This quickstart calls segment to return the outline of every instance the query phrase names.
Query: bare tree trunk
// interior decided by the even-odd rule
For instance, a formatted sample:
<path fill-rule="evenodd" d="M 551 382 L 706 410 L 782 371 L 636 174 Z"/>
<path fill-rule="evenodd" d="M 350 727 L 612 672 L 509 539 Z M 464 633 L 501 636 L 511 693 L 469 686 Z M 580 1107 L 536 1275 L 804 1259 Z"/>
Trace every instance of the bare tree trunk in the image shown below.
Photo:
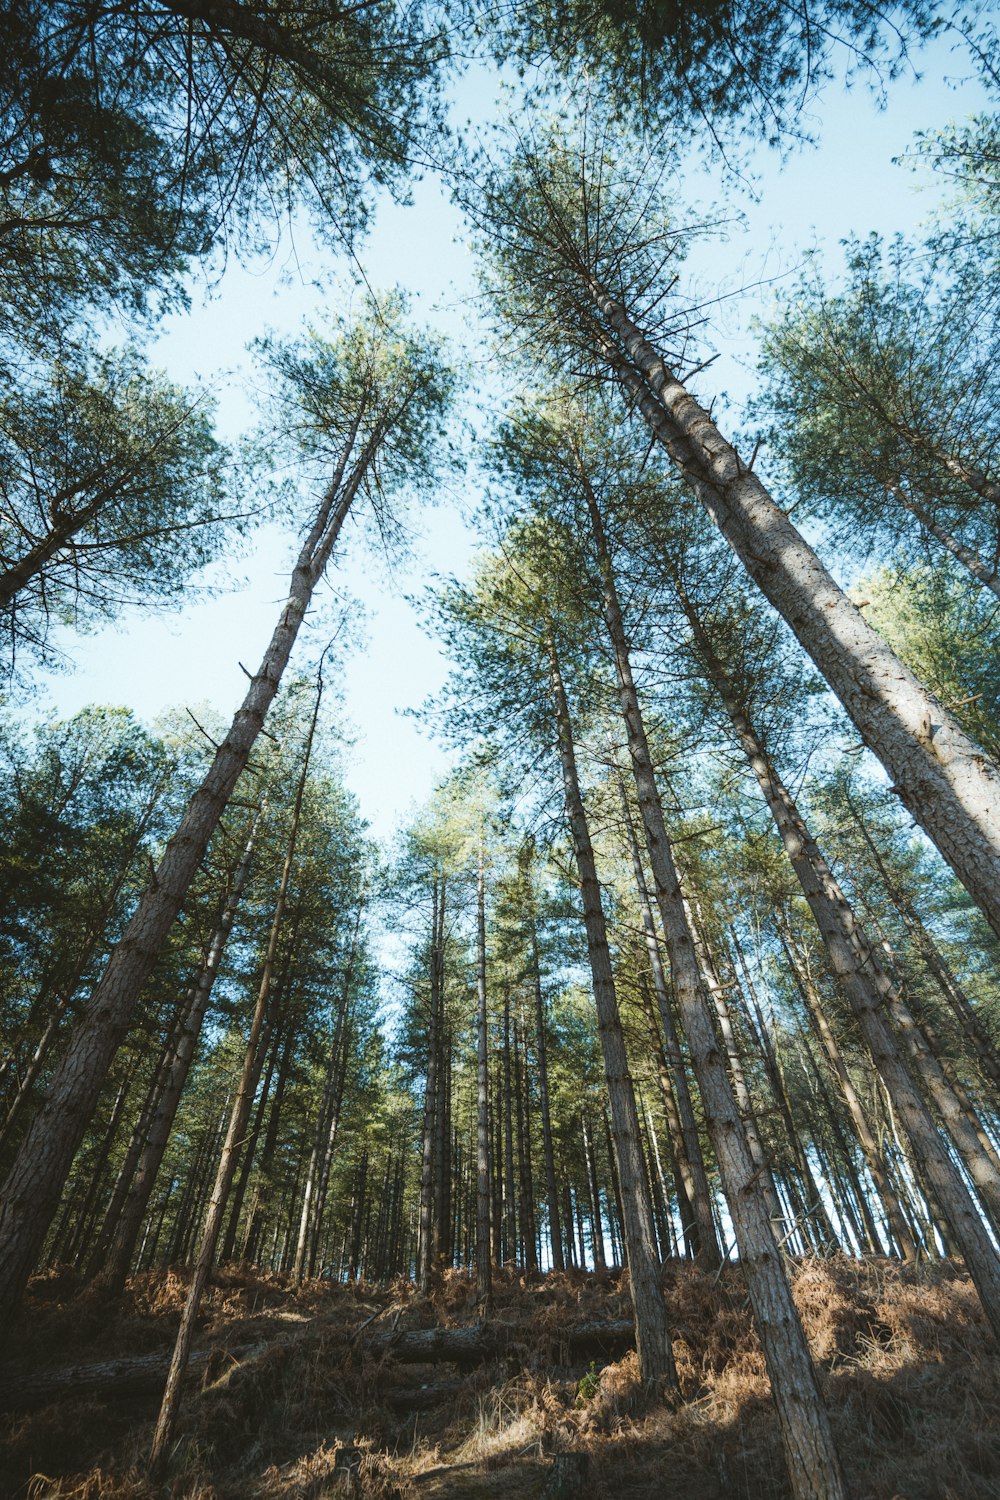
<path fill-rule="evenodd" d="M 510 991 L 505 987 L 504 994 L 503 1023 L 503 1120 L 504 1142 L 504 1214 L 505 1262 L 515 1266 L 517 1260 L 516 1199 L 514 1172 L 513 1120 L 512 1107 L 512 1075 L 510 1041 Z"/>
<path fill-rule="evenodd" d="M 428 1058 L 425 1089 L 421 1176 L 420 1180 L 417 1279 L 421 1293 L 427 1294 L 430 1290 L 432 1274 L 432 1233 L 434 1174 L 434 1128 L 437 1104 L 439 1032 L 441 1026 L 438 957 L 443 935 L 445 896 L 444 876 L 435 875 L 433 883 L 433 900 L 430 966 L 430 1011 L 428 1037 Z"/>
<path fill-rule="evenodd" d="M 26 1136 L 0 1196 L 0 1325 L 6 1324 L 16 1310 L 108 1070 L 129 1025 L 143 983 L 152 970 L 239 777 L 246 766 L 280 682 L 314 590 L 323 573 L 356 492 L 381 439 L 382 427 L 377 425 L 355 461 L 348 482 L 343 482 L 363 412 L 359 405 L 352 432 L 297 559 L 288 597 L 261 663 L 202 784 L 193 795 L 148 888 L 116 948 Z"/>
<path fill-rule="evenodd" d="M 166 1148 L 178 1105 L 195 1052 L 211 994 L 240 901 L 248 879 L 262 816 L 262 811 L 255 818 L 216 928 L 212 935 L 204 961 L 186 998 L 185 1012 L 171 1063 L 150 1122 L 149 1129 L 100 1274 L 101 1285 L 116 1296 L 123 1289 L 142 1222 Z"/>
<path fill-rule="evenodd" d="M 591 277 L 587 286 L 595 307 L 615 338 L 606 336 L 605 353 L 632 399 L 754 581 L 787 623 L 845 708 L 865 742 L 887 769 L 896 791 L 1000 935 L 1000 772 L 863 618 L 759 480 L 630 319 L 621 304 Z"/>
<path fill-rule="evenodd" d="M 964 543 L 936 521 L 932 511 L 918 501 L 901 485 L 890 485 L 891 492 L 903 507 L 911 512 L 923 528 L 939 542 L 958 561 L 962 564 L 979 584 L 1000 598 L 1000 574 L 986 566 L 973 548 Z"/>
<path fill-rule="evenodd" d="M 531 893 L 530 929 L 536 1024 L 538 1040 L 538 1072 L 549 1221 L 549 1233 L 553 1270 L 564 1270 L 564 1261 L 551 1123 L 547 1060 L 546 1026 L 533 887 Z M 530 883 L 530 870 L 527 878 Z"/>
<path fill-rule="evenodd" d="M 735 928 L 730 926 L 730 935 L 753 1011 L 763 1062 L 779 1112 L 782 1118 L 791 1149 L 802 1180 L 807 1200 L 805 1207 L 808 1217 L 818 1223 L 822 1243 L 835 1249 L 841 1249 L 837 1233 L 829 1217 L 804 1146 L 794 1121 L 780 1063 L 771 1041 L 742 946 Z"/>
<path fill-rule="evenodd" d="M 492 1294 L 492 1269 L 490 1235 L 490 1151 L 489 1128 L 487 994 L 484 853 L 480 844 L 477 874 L 477 1125 L 476 1182 L 476 1248 L 477 1300 L 482 1315 L 488 1311 Z"/>
<path fill-rule="evenodd" d="M 734 1093 L 743 1121 L 747 1142 L 775 1231 L 783 1243 L 787 1226 L 776 1188 L 770 1160 L 761 1139 L 754 1104 L 749 1089 L 725 991 L 706 940 L 700 930 L 689 903 L 685 901 L 685 912 L 706 989 L 713 1002 L 718 1020 L 718 1028 L 726 1054 Z"/>
<path fill-rule="evenodd" d="M 330 1138 L 336 1116 L 337 1074 L 340 1060 L 341 1040 L 345 1026 L 356 959 L 363 906 L 359 904 L 332 1037 L 319 1110 L 303 1194 L 293 1269 L 296 1282 L 300 1284 L 307 1270 L 312 1276 L 314 1256 L 307 1255 L 313 1223 L 318 1221 L 323 1208 L 319 1189 L 323 1172 L 324 1150 L 328 1143 L 331 1155 L 333 1144 Z"/>
<path fill-rule="evenodd" d="M 692 1237 L 696 1253 L 709 1269 L 716 1269 L 722 1262 L 712 1211 L 711 1196 L 686 1072 L 670 1001 L 645 873 L 623 778 L 619 774 L 618 779 L 625 829 L 628 837 L 646 944 L 661 1023 L 663 1027 L 673 1092 L 676 1098 L 680 1133 L 674 1146 L 675 1156 L 691 1211 L 684 1219 L 684 1235 Z"/>
<path fill-rule="evenodd" d="M 916 942 L 917 948 L 934 978 L 941 993 L 970 1041 L 983 1074 L 1000 1091 L 1000 1058 L 973 1005 L 956 978 L 912 902 L 891 875 L 861 815 L 848 795 L 846 799 L 856 825 L 872 855 L 889 897 Z"/>
<path fill-rule="evenodd" d="M 664 1378 L 674 1387 L 677 1381 L 655 1247 L 654 1229 L 642 1154 L 638 1116 L 619 1015 L 600 890 L 587 819 L 578 778 L 571 722 L 554 638 L 550 632 L 546 642 L 549 657 L 550 689 L 557 727 L 567 817 L 571 827 L 580 884 L 601 1045 L 613 1122 L 613 1136 L 622 1200 L 623 1222 L 636 1327 L 636 1342 L 643 1379 Z"/>
<path fill-rule="evenodd" d="M 809 1350 L 784 1268 L 730 1081 L 719 1049 L 656 784 L 653 765 L 633 680 L 626 636 L 600 510 L 586 474 L 580 466 L 602 582 L 604 615 L 615 656 L 620 698 L 639 805 L 677 999 L 740 1254 L 740 1258 L 770 1378 L 793 1494 L 800 1500 L 844 1500 L 845 1488 L 828 1418 L 819 1390 Z"/>
<path fill-rule="evenodd" d="M 304 748 L 283 866 L 260 984 L 238 1086 L 206 1216 L 191 1285 L 181 1319 L 151 1449 L 149 1464 L 151 1475 L 159 1473 L 167 1457 L 174 1429 L 181 1389 L 201 1301 L 213 1263 L 225 1211 L 263 1060 L 260 1042 L 268 1010 L 274 968 L 296 846 L 303 799 L 322 694 L 321 664 L 314 709 Z"/>

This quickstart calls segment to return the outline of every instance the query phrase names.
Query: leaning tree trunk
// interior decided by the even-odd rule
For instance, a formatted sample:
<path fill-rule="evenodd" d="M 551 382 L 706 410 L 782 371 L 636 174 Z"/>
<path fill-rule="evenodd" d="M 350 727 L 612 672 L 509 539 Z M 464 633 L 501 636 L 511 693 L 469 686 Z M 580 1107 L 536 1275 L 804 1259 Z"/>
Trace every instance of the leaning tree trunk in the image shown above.
<path fill-rule="evenodd" d="M 962 564 L 977 582 L 1000 598 L 1000 576 L 995 568 L 990 568 L 982 561 L 977 552 L 938 523 L 929 507 L 916 500 L 900 485 L 887 486 L 898 502 L 916 518 L 921 526 L 941 544 L 958 562 Z"/>
<path fill-rule="evenodd" d="M 245 1052 L 242 1071 L 206 1215 L 189 1294 L 183 1311 L 150 1453 L 150 1471 L 155 1476 L 162 1468 L 171 1442 L 181 1390 L 203 1292 L 211 1270 L 258 1080 L 262 1061 L 261 1035 L 267 1014 L 273 973 L 295 852 L 305 788 L 322 695 L 321 666 L 313 714 L 306 738 L 280 881 L 258 994 Z"/>
<path fill-rule="evenodd" d="M 843 1500 L 845 1489 L 839 1461 L 802 1324 L 797 1311 L 717 1037 L 667 832 L 645 729 L 635 689 L 623 619 L 598 501 L 580 464 L 577 469 L 585 492 L 602 585 L 604 616 L 615 657 L 621 707 L 658 904 L 679 1007 L 740 1254 L 740 1258 L 771 1383 L 793 1494 L 800 1500 Z"/>
<path fill-rule="evenodd" d="M 0 1327 L 9 1321 L 19 1303 L 111 1063 L 128 1028 L 142 985 L 154 966 L 239 777 L 246 766 L 280 682 L 313 593 L 323 573 L 352 502 L 381 439 L 383 426 L 377 424 L 361 449 L 346 483 L 344 479 L 364 410 L 360 403 L 350 435 L 296 562 L 287 599 L 261 663 L 206 776 L 192 798 L 137 909 L 117 945 L 26 1136 L 0 1196 Z"/>
<path fill-rule="evenodd" d="M 912 902 L 892 876 L 860 813 L 848 795 L 847 800 L 855 823 L 873 858 L 889 897 L 915 941 L 917 948 L 943 996 L 969 1040 L 984 1076 L 1000 1091 L 1000 1057 L 971 1001 L 964 991 Z"/>
<path fill-rule="evenodd" d="M 907 1065 L 900 1043 L 886 1016 L 898 1003 L 891 980 L 883 969 L 790 794 L 779 777 L 715 650 L 701 619 L 682 589 L 678 592 L 708 674 L 725 705 L 738 741 L 755 775 L 823 939 L 835 975 L 857 1021 L 859 1031 L 905 1129 L 918 1166 L 947 1219 L 992 1325 L 1000 1335 L 1000 1264 L 980 1212 L 936 1126 L 928 1106 Z"/>
<path fill-rule="evenodd" d="M 587 818 L 578 777 L 570 716 L 554 636 L 549 632 L 546 641 L 549 664 L 550 691 L 557 728 L 567 817 L 570 824 L 579 878 L 598 1025 L 614 1129 L 613 1135 L 622 1203 L 623 1222 L 640 1366 L 643 1379 L 664 1378 L 674 1387 L 677 1380 L 655 1246 L 655 1236 L 640 1135 L 638 1115 L 619 1014 L 599 884 Z"/>
<path fill-rule="evenodd" d="M 645 873 L 623 778 L 618 777 L 624 824 L 629 842 L 646 946 L 670 1068 L 670 1080 L 678 1114 L 678 1137 L 674 1144 L 674 1154 L 691 1210 L 691 1219 L 683 1225 L 685 1237 L 693 1237 L 695 1252 L 710 1269 L 717 1269 L 722 1261 L 712 1210 L 711 1198 L 690 1090 L 670 1001 Z"/>
<path fill-rule="evenodd" d="M 182 1092 L 190 1069 L 213 988 L 241 897 L 249 875 L 261 814 L 257 814 L 202 965 L 187 997 L 178 1037 L 125 1198 L 116 1217 L 107 1254 L 97 1272 L 101 1286 L 116 1295 L 123 1289 L 140 1229 L 164 1154 Z"/>
<path fill-rule="evenodd" d="M 605 355 L 628 394 L 762 592 L 784 618 L 890 776 L 897 794 L 943 855 L 1000 937 L 1000 772 L 869 625 L 763 485 L 627 315 L 626 308 L 589 274 L 586 288 L 610 335 L 598 327 Z"/>

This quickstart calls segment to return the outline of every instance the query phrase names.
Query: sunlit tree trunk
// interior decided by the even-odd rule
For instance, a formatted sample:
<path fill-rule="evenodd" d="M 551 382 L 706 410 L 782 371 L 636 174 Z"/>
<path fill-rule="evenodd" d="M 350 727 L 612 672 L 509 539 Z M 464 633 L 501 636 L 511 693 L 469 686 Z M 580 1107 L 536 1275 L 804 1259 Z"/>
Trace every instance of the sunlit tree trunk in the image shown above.
<path fill-rule="evenodd" d="M 802 1325 L 798 1316 L 743 1125 L 716 1035 L 665 824 L 646 734 L 633 681 L 627 641 L 598 503 L 581 465 L 580 478 L 584 486 L 601 580 L 604 615 L 615 658 L 620 700 L 655 889 L 677 1000 L 738 1246 L 742 1266 L 770 1378 L 792 1489 L 797 1500 L 841 1500 L 845 1492 L 840 1466 Z"/>
<path fill-rule="evenodd" d="M 628 316 L 624 306 L 591 276 L 587 285 L 594 306 L 610 333 L 604 335 L 604 352 L 626 390 L 757 585 L 787 623 L 843 705 L 865 742 L 887 768 L 897 794 L 927 833 L 1000 936 L 1000 772 L 868 624 L 762 484 Z"/>
<path fill-rule="evenodd" d="M 570 824 L 579 877 L 598 1024 L 613 1123 L 613 1137 L 622 1203 L 623 1223 L 636 1327 L 636 1342 L 643 1379 L 663 1377 L 676 1387 L 676 1376 L 655 1245 L 655 1237 L 641 1145 L 638 1115 L 622 1032 L 594 854 L 577 771 L 571 720 L 554 638 L 550 633 L 546 642 L 549 661 L 550 691 L 557 728 L 567 818 Z"/>
<path fill-rule="evenodd" d="M 377 424 L 353 464 L 349 479 L 344 482 L 364 407 L 359 405 L 351 432 L 294 566 L 289 594 L 260 665 L 206 776 L 190 801 L 147 890 L 114 951 L 27 1134 L 0 1196 L 0 1325 L 8 1321 L 19 1303 L 107 1072 L 130 1023 L 142 984 L 151 972 L 240 775 L 246 765 L 278 688 L 315 587 L 321 578 L 357 490 L 384 433 Z"/>

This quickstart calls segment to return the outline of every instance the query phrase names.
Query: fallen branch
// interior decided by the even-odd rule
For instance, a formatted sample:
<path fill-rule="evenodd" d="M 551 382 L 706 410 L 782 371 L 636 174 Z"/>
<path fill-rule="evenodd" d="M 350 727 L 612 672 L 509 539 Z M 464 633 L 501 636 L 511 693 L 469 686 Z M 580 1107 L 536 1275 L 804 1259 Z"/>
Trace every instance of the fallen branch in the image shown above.
<path fill-rule="evenodd" d="M 376 1335 L 363 1345 L 370 1354 L 406 1364 L 443 1362 L 467 1369 L 502 1356 L 532 1350 L 545 1351 L 553 1365 L 595 1358 L 613 1358 L 634 1347 L 634 1329 L 631 1321 L 586 1323 L 551 1331 L 497 1324 L 411 1330 L 390 1330 Z M 169 1356 L 161 1352 L 149 1355 L 33 1369 L 10 1365 L 0 1367 L 0 1410 L 28 1410 L 69 1399 L 97 1396 L 102 1399 L 127 1400 L 161 1392 L 169 1366 Z M 212 1357 L 238 1361 L 269 1346 L 257 1343 L 224 1350 L 191 1352 L 188 1378 L 202 1371 Z"/>

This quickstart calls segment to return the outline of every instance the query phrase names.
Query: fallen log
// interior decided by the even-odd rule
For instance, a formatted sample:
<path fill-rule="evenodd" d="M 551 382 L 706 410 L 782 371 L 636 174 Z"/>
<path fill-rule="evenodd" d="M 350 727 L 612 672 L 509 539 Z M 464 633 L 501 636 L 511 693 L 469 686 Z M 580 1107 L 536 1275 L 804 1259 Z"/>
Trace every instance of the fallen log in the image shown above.
<path fill-rule="evenodd" d="M 81 1399 L 94 1395 L 106 1399 L 121 1400 L 149 1396 L 162 1390 L 169 1364 L 169 1355 L 158 1352 L 153 1354 L 27 1370 L 22 1366 L 0 1366 L 0 1411 L 22 1411 L 34 1409 L 68 1399 Z M 214 1356 L 222 1361 L 237 1360 L 258 1346 L 245 1345 L 222 1351 L 196 1351 L 191 1355 L 186 1379 L 200 1375 Z"/>
<path fill-rule="evenodd" d="M 426 1363 L 447 1362 L 463 1367 L 471 1367 L 519 1350 L 544 1348 L 552 1351 L 552 1363 L 574 1363 L 582 1359 L 617 1356 L 634 1347 L 634 1324 L 630 1321 L 580 1323 L 566 1328 L 549 1330 L 488 1323 L 469 1327 L 404 1330 L 376 1335 L 368 1343 L 368 1350 L 377 1356 L 389 1356 L 402 1363 Z"/>
<path fill-rule="evenodd" d="M 631 1321 L 586 1323 L 555 1330 L 488 1324 L 465 1327 L 386 1331 L 371 1338 L 363 1345 L 370 1354 L 407 1364 L 446 1363 L 468 1369 L 502 1356 L 543 1351 L 551 1364 L 566 1364 L 588 1359 L 615 1358 L 634 1346 L 634 1329 Z M 0 1411 L 26 1411 L 64 1400 L 96 1396 L 108 1400 L 125 1400 L 159 1393 L 166 1378 L 170 1356 L 162 1352 L 148 1355 L 34 1369 L 10 1365 L 0 1367 Z M 213 1356 L 222 1362 L 238 1361 L 266 1345 L 241 1345 L 228 1350 L 194 1351 L 190 1357 L 187 1378 L 200 1374 Z"/>

